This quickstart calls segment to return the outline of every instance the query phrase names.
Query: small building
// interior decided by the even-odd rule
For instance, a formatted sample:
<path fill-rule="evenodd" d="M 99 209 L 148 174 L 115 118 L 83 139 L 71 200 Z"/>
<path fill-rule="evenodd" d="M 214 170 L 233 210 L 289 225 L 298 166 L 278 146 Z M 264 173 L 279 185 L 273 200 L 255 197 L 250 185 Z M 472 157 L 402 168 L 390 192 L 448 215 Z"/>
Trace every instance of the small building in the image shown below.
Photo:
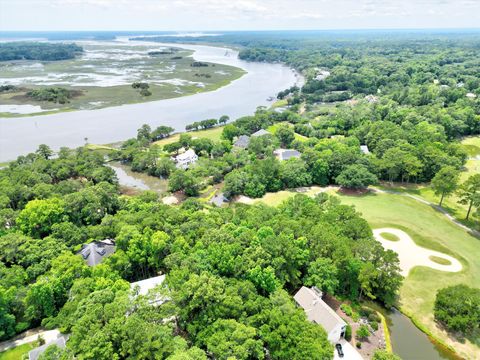
<path fill-rule="evenodd" d="M 259 130 L 251 135 L 253 137 L 258 137 L 266 135 L 272 135 L 271 133 L 266 130 L 262 129 Z"/>
<path fill-rule="evenodd" d="M 299 158 L 301 157 L 301 153 L 299 151 L 292 149 L 278 149 L 274 151 L 274 155 L 276 156 L 278 160 L 282 161 L 287 160 L 293 158 Z"/>
<path fill-rule="evenodd" d="M 116 249 L 115 242 L 113 239 L 105 239 L 105 240 L 90 242 L 92 243 L 82 245 L 81 250 L 76 253 L 81 255 L 89 267 L 90 266 L 95 266 L 101 263 L 105 257 L 107 257 L 114 253 Z"/>
<path fill-rule="evenodd" d="M 131 283 L 130 288 L 136 292 L 135 295 L 138 296 L 143 296 L 148 295 L 149 291 L 162 284 L 165 279 L 165 275 L 159 275 L 161 276 L 154 277 L 139 281 Z M 150 301 L 150 304 L 154 306 L 158 306 L 164 303 L 167 300 L 161 297 L 158 297 Z"/>
<path fill-rule="evenodd" d="M 66 344 L 67 339 L 68 341 L 68 336 L 64 335 L 61 335 L 56 339 L 36 348 L 29 351 L 28 356 L 29 360 L 37 360 L 40 356 L 49 346 L 54 345 L 55 345 L 60 348 L 65 348 Z"/>
<path fill-rule="evenodd" d="M 379 98 L 377 97 L 379 96 L 371 95 L 372 94 L 365 96 L 365 100 L 370 103 L 374 103 L 378 102 Z"/>
<path fill-rule="evenodd" d="M 467 92 L 466 97 L 470 99 L 474 99 L 476 98 L 476 94 L 472 93 L 468 93 Z"/>
<path fill-rule="evenodd" d="M 173 158 L 176 163 L 176 167 L 179 168 L 185 169 L 189 168 L 190 165 L 195 163 L 198 159 L 197 155 L 193 149 L 190 149 L 179 155 Z"/>
<path fill-rule="evenodd" d="M 328 340 L 332 343 L 337 343 L 340 339 L 344 337 L 347 325 L 345 321 L 327 304 L 322 299 L 323 293 L 315 287 L 309 288 L 303 286 L 294 296 L 294 299 L 297 304 L 305 310 L 308 320 L 322 326 L 327 333 Z"/>
<path fill-rule="evenodd" d="M 245 149 L 248 148 L 249 143 L 250 141 L 250 137 L 246 135 L 242 135 L 237 138 L 238 139 L 234 142 L 233 146 L 236 147 Z"/>
<path fill-rule="evenodd" d="M 370 152 L 369 149 L 367 145 L 361 145 L 360 148 L 361 152 L 367 155 L 371 153 Z"/>

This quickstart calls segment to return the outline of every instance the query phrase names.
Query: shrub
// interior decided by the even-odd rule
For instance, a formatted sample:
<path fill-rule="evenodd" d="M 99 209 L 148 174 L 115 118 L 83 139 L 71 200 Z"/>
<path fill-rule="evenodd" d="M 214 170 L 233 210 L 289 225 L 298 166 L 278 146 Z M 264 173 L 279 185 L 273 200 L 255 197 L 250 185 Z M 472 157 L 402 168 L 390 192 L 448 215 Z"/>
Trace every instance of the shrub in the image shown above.
<path fill-rule="evenodd" d="M 352 316 L 353 312 L 352 307 L 351 309 L 350 305 L 346 304 L 341 304 L 340 309 L 348 316 Z"/>
<path fill-rule="evenodd" d="M 368 315 L 368 321 L 371 323 L 377 322 L 375 323 L 377 323 L 381 321 L 379 315 L 373 312 Z"/>
<path fill-rule="evenodd" d="M 367 339 L 370 334 L 370 332 L 367 326 L 365 325 L 361 325 L 357 331 L 356 334 L 357 338 L 362 339 Z"/>
<path fill-rule="evenodd" d="M 350 341 L 352 337 L 352 330 L 351 326 L 347 324 L 345 332 L 345 335 L 344 336 L 347 341 Z"/>
<path fill-rule="evenodd" d="M 359 349 L 361 349 L 362 345 L 361 342 L 357 341 L 356 343 L 356 347 Z"/>
<path fill-rule="evenodd" d="M 378 322 L 370 322 L 370 325 L 374 331 L 377 331 L 379 327 Z"/>
<path fill-rule="evenodd" d="M 437 292 L 434 308 L 434 315 L 435 319 L 445 325 L 447 329 L 464 333 L 474 331 L 480 327 L 480 289 L 471 288 L 465 285 L 457 285 L 442 289 Z"/>

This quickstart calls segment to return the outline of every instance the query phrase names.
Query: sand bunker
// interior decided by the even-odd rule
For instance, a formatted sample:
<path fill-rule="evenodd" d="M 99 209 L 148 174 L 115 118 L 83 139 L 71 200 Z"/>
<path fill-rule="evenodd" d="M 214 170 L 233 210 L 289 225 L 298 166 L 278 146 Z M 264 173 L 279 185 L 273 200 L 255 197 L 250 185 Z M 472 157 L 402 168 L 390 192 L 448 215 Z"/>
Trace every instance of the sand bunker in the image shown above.
<path fill-rule="evenodd" d="M 389 249 L 395 251 L 399 256 L 401 271 L 402 275 L 406 277 L 411 269 L 416 266 L 426 266 L 437 270 L 449 272 L 458 272 L 462 270 L 462 264 L 456 259 L 443 253 L 431 250 L 418 246 L 407 233 L 401 230 L 392 228 L 383 228 L 373 230 L 373 233 L 377 241 L 379 241 L 385 249 Z M 401 240 L 395 241 L 388 240 L 382 237 L 381 233 L 390 233 L 396 236 Z M 443 265 L 431 260 L 430 257 L 435 257 L 447 260 L 451 263 L 448 265 Z"/>

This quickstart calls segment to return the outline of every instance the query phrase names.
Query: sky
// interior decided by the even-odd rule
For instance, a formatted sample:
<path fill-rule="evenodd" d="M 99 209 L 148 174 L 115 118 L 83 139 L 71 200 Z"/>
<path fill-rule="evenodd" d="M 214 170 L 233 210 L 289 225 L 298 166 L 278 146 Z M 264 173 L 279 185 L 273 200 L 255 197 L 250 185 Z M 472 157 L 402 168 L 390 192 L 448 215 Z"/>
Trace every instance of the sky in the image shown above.
<path fill-rule="evenodd" d="M 435 28 L 480 28 L 480 0 L 0 0 L 0 31 L 108 30 L 148 31 L 241 30 L 310 30 L 333 29 L 394 29 L 403 28 L 412 29 Z"/>

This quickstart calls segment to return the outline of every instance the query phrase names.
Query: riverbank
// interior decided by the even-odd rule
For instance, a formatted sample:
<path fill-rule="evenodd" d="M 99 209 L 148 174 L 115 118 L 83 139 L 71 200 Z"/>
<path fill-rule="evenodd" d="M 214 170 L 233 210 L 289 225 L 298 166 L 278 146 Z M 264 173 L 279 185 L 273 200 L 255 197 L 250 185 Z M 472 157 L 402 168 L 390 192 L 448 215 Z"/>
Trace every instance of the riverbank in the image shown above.
<path fill-rule="evenodd" d="M 131 42 L 122 38 L 115 41 L 77 41 L 84 49 L 82 55 L 73 59 L 47 62 L 31 61 L 5 61 L 0 68 L 0 78 L 4 84 L 16 86 L 13 90 L 0 93 L 0 117 L 20 117 L 30 115 L 40 116 L 70 110 L 88 110 L 181 97 L 209 91 L 213 91 L 229 84 L 247 73 L 242 69 L 234 66 L 210 62 L 201 62 L 195 58 L 195 50 L 143 42 L 144 43 Z M 67 103 L 61 104 L 45 101 L 38 101 L 28 96 L 28 90 L 59 86 L 74 93 Z M 149 85 L 147 96 L 131 86 L 135 82 L 142 82 Z"/>
<path fill-rule="evenodd" d="M 270 106 L 272 102 L 268 100 L 275 97 L 277 93 L 302 81 L 301 77 L 291 69 L 283 65 L 249 62 L 238 59 L 237 53 L 224 48 L 195 45 L 185 45 L 186 50 L 195 51 L 194 60 L 236 67 L 245 71 L 245 75 L 218 89 L 193 95 L 163 100 L 109 107 L 96 110 L 83 110 L 38 116 L 24 116 L 16 118 L 0 118 L 0 163 L 36 150 L 40 144 L 48 144 L 54 151 L 63 146 L 74 148 L 83 145 L 86 137 L 90 143 L 107 144 L 130 138 L 145 123 L 153 127 L 161 125 L 171 126 L 178 132 L 184 131 L 186 125 L 196 121 L 228 115 L 232 119 L 252 114 L 258 106 Z"/>

